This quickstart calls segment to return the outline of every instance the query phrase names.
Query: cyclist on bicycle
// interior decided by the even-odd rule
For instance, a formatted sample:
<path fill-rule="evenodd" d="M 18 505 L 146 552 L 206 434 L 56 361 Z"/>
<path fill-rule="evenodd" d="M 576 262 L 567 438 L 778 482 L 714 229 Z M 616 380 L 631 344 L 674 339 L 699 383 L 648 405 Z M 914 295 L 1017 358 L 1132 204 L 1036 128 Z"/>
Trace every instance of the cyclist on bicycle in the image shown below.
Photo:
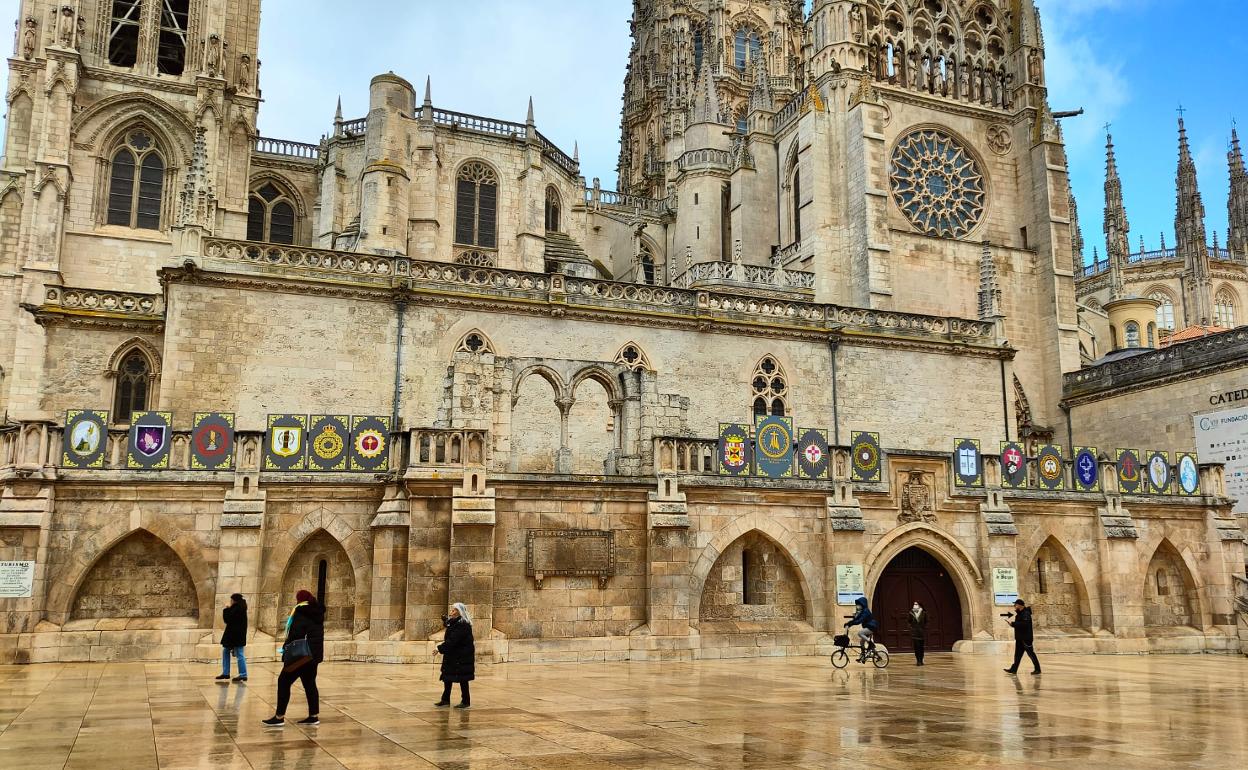
<path fill-rule="evenodd" d="M 845 626 L 847 630 L 856 625 L 862 626 L 857 635 L 862 646 L 858 662 L 863 663 L 869 651 L 874 651 L 875 643 L 873 637 L 874 633 L 880 627 L 868 607 L 868 600 L 864 597 L 860 597 L 855 600 L 858 610 Z"/>

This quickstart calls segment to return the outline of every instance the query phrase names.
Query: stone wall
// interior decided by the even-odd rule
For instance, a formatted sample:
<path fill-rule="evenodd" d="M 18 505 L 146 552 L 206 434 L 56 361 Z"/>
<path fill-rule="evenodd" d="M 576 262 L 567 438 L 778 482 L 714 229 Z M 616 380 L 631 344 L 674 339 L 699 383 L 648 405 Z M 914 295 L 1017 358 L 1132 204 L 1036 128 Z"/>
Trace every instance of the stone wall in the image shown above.
<path fill-rule="evenodd" d="M 751 532 L 736 541 L 721 554 L 707 577 L 702 593 L 700 621 L 717 621 L 804 620 L 806 616 L 805 599 L 794 567 L 785 552 L 757 532 Z"/>
<path fill-rule="evenodd" d="M 128 536 L 109 550 L 92 568 L 78 588 L 70 615 L 71 620 L 111 618 L 197 618 L 199 614 L 198 599 L 192 578 L 176 554 L 160 539 L 148 532 L 141 530 Z"/>
<path fill-rule="evenodd" d="M 1044 632 L 1065 632 L 1087 629 L 1076 576 L 1057 545 L 1051 539 L 1043 545 L 1029 564 L 1021 585 L 1022 595 L 1032 608 L 1035 625 Z"/>
<path fill-rule="evenodd" d="M 290 560 L 282 580 L 282 589 L 279 599 L 287 599 L 293 607 L 297 591 L 309 590 L 326 606 L 325 629 L 327 635 L 338 633 L 352 634 L 355 629 L 354 617 L 356 589 L 352 565 L 341 545 L 323 529 L 316 532 L 302 543 Z M 324 592 L 320 590 L 322 563 L 325 571 Z M 279 613 L 279 621 L 284 622 L 285 618 Z"/>

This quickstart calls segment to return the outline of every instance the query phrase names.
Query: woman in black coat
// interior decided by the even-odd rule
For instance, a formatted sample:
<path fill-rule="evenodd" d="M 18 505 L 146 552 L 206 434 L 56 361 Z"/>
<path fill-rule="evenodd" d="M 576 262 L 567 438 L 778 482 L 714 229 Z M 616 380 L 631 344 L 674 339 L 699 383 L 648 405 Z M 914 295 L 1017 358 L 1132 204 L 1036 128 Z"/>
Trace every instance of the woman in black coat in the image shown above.
<path fill-rule="evenodd" d="M 236 593 L 231 595 L 231 603 L 222 612 L 225 628 L 220 641 L 223 648 L 222 661 L 222 672 L 216 679 L 224 682 L 230 679 L 230 661 L 232 655 L 238 659 L 238 676 L 233 679 L 234 682 L 246 682 L 248 677 L 244 649 L 246 642 L 248 622 L 247 615 L 247 603 L 241 594 Z"/>
<path fill-rule="evenodd" d="M 293 684 L 296 680 L 301 681 L 308 701 L 308 717 L 296 724 L 308 726 L 319 726 L 319 693 L 316 683 L 317 669 L 324 656 L 324 625 L 325 609 L 313 594 L 301 589 L 296 595 L 297 603 L 287 620 L 287 632 L 282 651 L 283 668 L 278 678 L 277 706 L 274 716 L 261 722 L 267 727 L 282 727 Z M 299 643 L 306 639 L 308 647 L 308 654 L 298 654 Z"/>
<path fill-rule="evenodd" d="M 440 707 L 449 706 L 452 686 L 456 682 L 460 683 L 461 693 L 461 702 L 454 708 L 463 709 L 471 708 L 469 682 L 475 678 L 475 646 L 470 617 L 464 603 L 454 603 L 449 611 L 449 616 L 443 619 L 446 629 L 444 641 L 437 646 L 437 651 L 443 655 L 440 680 L 444 682 L 444 688 L 441 699 L 434 705 Z"/>
<path fill-rule="evenodd" d="M 911 633 L 914 653 L 916 658 L 916 666 L 924 666 L 924 659 L 926 635 L 926 629 L 928 622 L 928 614 L 916 599 L 913 603 L 912 609 L 907 618 L 907 622 Z"/>

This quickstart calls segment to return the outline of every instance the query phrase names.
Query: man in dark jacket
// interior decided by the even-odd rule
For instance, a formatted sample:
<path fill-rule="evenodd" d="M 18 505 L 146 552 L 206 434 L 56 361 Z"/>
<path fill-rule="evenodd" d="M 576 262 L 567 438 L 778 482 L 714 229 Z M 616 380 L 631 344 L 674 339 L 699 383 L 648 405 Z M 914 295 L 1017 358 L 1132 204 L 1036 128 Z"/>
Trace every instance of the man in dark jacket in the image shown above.
<path fill-rule="evenodd" d="M 287 634 L 282 650 L 283 669 L 279 675 L 276 712 L 274 716 L 261 722 L 268 727 L 280 727 L 284 725 L 284 717 L 294 681 L 301 681 L 307 698 L 309 713 L 307 718 L 299 721 L 298 725 L 311 726 L 319 725 L 319 693 L 316 683 L 317 669 L 324 656 L 324 625 L 325 609 L 313 594 L 301 589 L 296 596 L 297 603 L 287 621 Z M 297 649 L 306 638 L 308 649 L 307 654 L 298 654 Z"/>
<path fill-rule="evenodd" d="M 443 642 L 436 647 L 437 651 L 443 655 L 440 680 L 444 682 L 442 697 L 434 706 L 443 707 L 449 706 L 452 686 L 456 682 L 460 683 L 461 693 L 461 701 L 455 708 L 466 709 L 471 705 L 469 684 L 475 677 L 475 645 L 470 617 L 466 605 L 458 602 L 452 605 L 444 622 L 446 629 Z"/>
<path fill-rule="evenodd" d="M 862 653 L 857 661 L 861 663 L 865 662 L 867 652 L 874 649 L 875 645 L 873 637 L 879 626 L 868 606 L 868 601 L 863 595 L 854 600 L 858 610 L 845 626 L 847 630 L 856 625 L 861 625 L 862 627 L 857 634 L 862 645 Z"/>
<path fill-rule="evenodd" d="M 1015 614 L 1013 620 L 1007 620 L 1008 624 L 1015 629 L 1016 644 L 1013 665 L 1009 668 L 1003 670 L 1007 673 L 1015 675 L 1024 654 L 1028 656 L 1033 664 L 1033 675 L 1041 674 L 1041 668 L 1034 649 L 1034 640 L 1032 616 L 1032 612 L 1021 598 L 1014 602 Z"/>
<path fill-rule="evenodd" d="M 223 648 L 222 661 L 222 673 L 215 679 L 223 681 L 230 680 L 230 662 L 232 654 L 238 660 L 238 676 L 233 679 L 234 682 L 246 682 L 248 677 L 244 649 L 246 642 L 248 623 L 246 601 L 240 593 L 231 594 L 231 603 L 222 612 L 225 628 L 220 641 Z"/>
<path fill-rule="evenodd" d="M 919 602 L 915 599 L 911 610 L 907 617 L 907 621 L 911 634 L 913 647 L 917 666 L 924 666 L 926 631 L 928 620 L 928 615 Z"/>

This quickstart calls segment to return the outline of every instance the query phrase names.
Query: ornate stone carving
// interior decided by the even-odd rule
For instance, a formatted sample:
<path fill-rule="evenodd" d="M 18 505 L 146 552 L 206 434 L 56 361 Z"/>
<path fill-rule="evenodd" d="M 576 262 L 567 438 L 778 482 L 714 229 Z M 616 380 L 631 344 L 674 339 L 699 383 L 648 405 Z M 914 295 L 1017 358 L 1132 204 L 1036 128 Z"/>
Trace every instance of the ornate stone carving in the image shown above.
<path fill-rule="evenodd" d="M 1008 127 L 1002 124 L 992 124 L 987 131 L 987 141 L 989 146 L 993 152 L 999 155 L 1005 155 L 1009 153 L 1012 148 L 1012 136 Z"/>
<path fill-rule="evenodd" d="M 25 25 L 22 35 L 22 56 L 27 60 L 33 59 L 37 48 L 37 37 L 38 21 L 32 16 L 25 17 Z"/>
<path fill-rule="evenodd" d="M 221 73 L 222 50 L 223 46 L 220 36 L 214 33 L 209 36 L 205 44 L 205 72 L 210 77 L 218 77 Z"/>
<path fill-rule="evenodd" d="M 902 486 L 901 503 L 901 511 L 898 517 L 898 522 L 903 524 L 917 522 L 933 523 L 937 521 L 932 504 L 932 490 L 922 471 L 910 471 L 908 481 Z"/>
<path fill-rule="evenodd" d="M 977 162 L 960 142 L 944 132 L 936 129 L 925 128 L 913 131 L 901 138 L 892 152 L 890 183 L 894 201 L 912 224 L 926 234 L 949 238 L 964 238 L 978 225 L 983 216 L 986 197 L 985 180 Z"/>

